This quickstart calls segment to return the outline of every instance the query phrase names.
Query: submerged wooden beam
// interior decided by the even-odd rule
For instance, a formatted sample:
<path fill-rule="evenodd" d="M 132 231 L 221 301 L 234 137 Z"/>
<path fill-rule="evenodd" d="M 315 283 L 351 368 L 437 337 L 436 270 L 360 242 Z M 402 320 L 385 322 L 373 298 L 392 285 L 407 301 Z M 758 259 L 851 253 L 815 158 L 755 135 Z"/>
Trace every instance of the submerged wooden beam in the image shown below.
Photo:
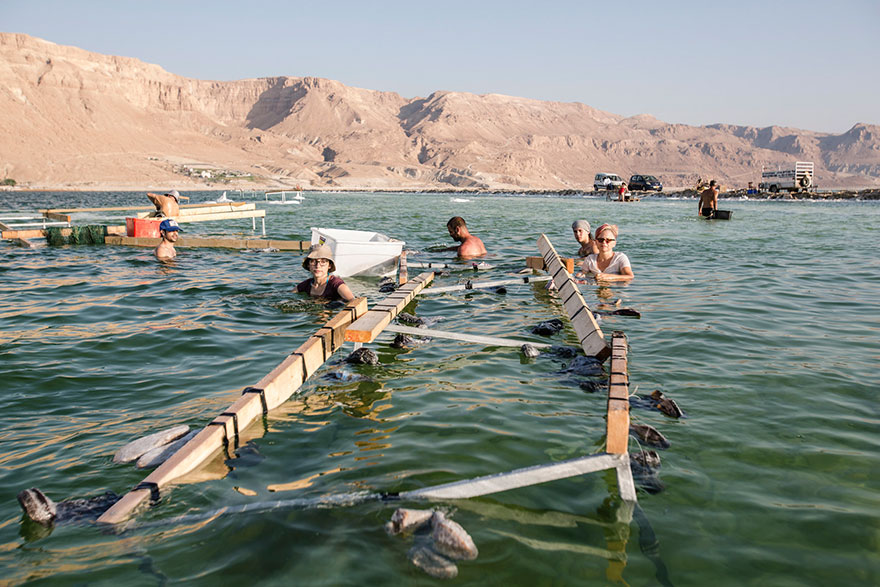
<path fill-rule="evenodd" d="M 434 278 L 434 272 L 425 272 L 414 278 L 378 303 L 349 327 L 346 331 L 344 338 L 348 341 L 367 343 L 372 342 L 401 310 Z"/>
<path fill-rule="evenodd" d="M 608 453 L 619 454 L 626 453 L 628 449 L 629 429 L 629 395 L 627 365 L 627 340 L 625 334 L 616 330 L 612 335 L 612 346 L 608 392 L 606 442 L 606 449 Z"/>
<path fill-rule="evenodd" d="M 270 410 L 284 403 L 327 359 L 341 345 L 346 327 L 367 309 L 367 298 L 359 298 L 347 304 L 345 309 L 328 322 L 253 387 L 245 388 L 240 398 L 204 428 L 199 433 L 98 518 L 98 522 L 112 524 L 120 523 L 129 517 L 136 508 L 149 498 L 157 499 L 162 488 L 197 468 L 230 441 L 237 442 L 240 431 Z"/>
<path fill-rule="evenodd" d="M 547 266 L 567 314 L 578 337 L 581 345 L 585 353 L 598 359 L 603 362 L 610 353 L 610 348 L 593 314 L 589 309 L 572 276 L 563 265 L 559 256 L 546 236 L 542 234 L 538 241 L 538 247 Z"/>
<path fill-rule="evenodd" d="M 526 267 L 533 269 L 547 271 L 547 265 L 542 257 L 534 256 L 528 256 L 526 259 Z M 573 274 L 575 270 L 575 259 L 571 258 L 560 258 L 567 271 Z"/>
<path fill-rule="evenodd" d="M 581 475 L 588 473 L 615 468 L 626 459 L 621 455 L 599 454 L 548 464 L 528 467 L 505 473 L 483 476 L 471 479 L 400 493 L 400 499 L 463 499 L 481 496 Z"/>
<path fill-rule="evenodd" d="M 210 238 L 191 237 L 181 235 L 175 245 L 184 248 L 221 248 L 244 249 L 259 249 L 272 248 L 284 251 L 303 251 L 308 250 L 311 241 L 289 241 L 265 239 L 256 239 L 252 238 L 246 239 Z M 155 247 L 160 242 L 160 238 L 148 237 L 106 236 L 104 244 L 143 247 Z"/>
<path fill-rule="evenodd" d="M 529 344 L 538 348 L 548 348 L 553 345 L 545 343 L 490 336 L 465 334 L 447 331 L 418 328 L 392 324 L 390 324 L 383 329 L 389 332 L 401 333 L 416 336 L 422 336 L 447 339 L 490 346 L 514 347 L 518 348 L 525 344 Z"/>
<path fill-rule="evenodd" d="M 5 230 L 0 233 L 0 237 L 5 239 L 18 238 L 38 238 L 46 236 L 46 230 L 42 229 L 35 229 L 31 230 Z M 108 235 L 122 235 L 126 234 L 126 226 L 122 225 L 120 226 L 104 226 Z M 72 228 L 61 228 L 61 236 L 70 236 Z"/>
<path fill-rule="evenodd" d="M 477 289 L 483 289 L 501 286 L 534 283 L 542 283 L 553 279 L 549 276 L 523 276 L 523 277 L 489 281 L 469 281 L 463 284 L 425 289 L 423 294 L 434 294 Z"/>

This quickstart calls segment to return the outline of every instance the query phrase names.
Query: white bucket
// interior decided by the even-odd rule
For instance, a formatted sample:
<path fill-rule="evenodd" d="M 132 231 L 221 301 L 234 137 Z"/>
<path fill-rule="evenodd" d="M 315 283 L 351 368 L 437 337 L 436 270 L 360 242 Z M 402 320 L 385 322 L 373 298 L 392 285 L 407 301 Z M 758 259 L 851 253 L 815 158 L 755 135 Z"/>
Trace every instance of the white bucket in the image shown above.
<path fill-rule="evenodd" d="M 390 238 L 383 234 L 370 231 L 318 228 L 312 227 L 311 244 L 324 244 L 330 247 L 333 254 L 336 267 L 335 275 L 342 277 L 358 275 L 383 276 L 391 275 L 396 271 L 397 263 L 405 242 Z"/>

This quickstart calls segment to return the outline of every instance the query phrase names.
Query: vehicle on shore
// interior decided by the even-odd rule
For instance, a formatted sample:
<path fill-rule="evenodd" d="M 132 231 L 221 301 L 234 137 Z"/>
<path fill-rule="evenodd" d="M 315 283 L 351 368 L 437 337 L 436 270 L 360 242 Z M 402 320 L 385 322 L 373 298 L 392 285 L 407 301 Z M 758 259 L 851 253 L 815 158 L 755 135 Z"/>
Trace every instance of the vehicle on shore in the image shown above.
<path fill-rule="evenodd" d="M 604 190 L 616 190 L 623 184 L 623 180 L 619 175 L 611 173 L 597 173 L 594 178 L 594 182 L 593 187 L 595 191 Z"/>
<path fill-rule="evenodd" d="M 762 170 L 762 180 L 758 186 L 760 190 L 775 193 L 784 190 L 795 192 L 805 191 L 814 186 L 814 164 L 811 162 L 796 162 L 793 166 L 785 169 L 769 170 Z"/>
<path fill-rule="evenodd" d="M 663 187 L 660 181 L 654 175 L 633 175 L 630 179 L 628 185 L 629 190 L 634 191 L 655 191 L 659 192 L 662 191 Z"/>

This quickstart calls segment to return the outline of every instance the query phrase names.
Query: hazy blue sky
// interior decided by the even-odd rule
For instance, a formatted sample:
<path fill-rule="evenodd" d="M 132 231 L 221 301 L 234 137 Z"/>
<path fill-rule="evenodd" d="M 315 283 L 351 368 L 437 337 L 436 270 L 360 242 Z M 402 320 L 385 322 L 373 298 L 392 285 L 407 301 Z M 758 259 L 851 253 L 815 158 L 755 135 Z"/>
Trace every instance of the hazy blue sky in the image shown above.
<path fill-rule="evenodd" d="M 647 113 L 665 121 L 699 125 L 719 122 L 755 126 L 781 125 L 828 132 L 843 132 L 857 122 L 880 123 L 880 0 L 716 1 L 521 1 L 515 0 L 363 1 L 260 1 L 0 0 L 0 31 L 19 32 L 100 53 L 134 57 L 188 78 L 224 80 L 283 75 L 331 78 L 351 86 L 396 92 L 409 99 L 439 90 L 504 94 L 539 99 L 582 103 L 625 116 Z"/>

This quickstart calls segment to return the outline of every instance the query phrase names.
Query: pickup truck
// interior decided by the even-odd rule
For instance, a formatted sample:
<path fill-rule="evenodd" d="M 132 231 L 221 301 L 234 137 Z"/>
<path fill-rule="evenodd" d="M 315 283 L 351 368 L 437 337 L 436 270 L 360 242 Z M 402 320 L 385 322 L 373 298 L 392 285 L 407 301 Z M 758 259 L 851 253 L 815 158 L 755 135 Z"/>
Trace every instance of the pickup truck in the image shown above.
<path fill-rule="evenodd" d="M 762 180 L 758 186 L 760 190 L 769 191 L 775 193 L 784 190 L 797 192 L 805 191 L 814 186 L 814 164 L 811 162 L 796 162 L 793 167 L 782 169 L 762 171 Z"/>

